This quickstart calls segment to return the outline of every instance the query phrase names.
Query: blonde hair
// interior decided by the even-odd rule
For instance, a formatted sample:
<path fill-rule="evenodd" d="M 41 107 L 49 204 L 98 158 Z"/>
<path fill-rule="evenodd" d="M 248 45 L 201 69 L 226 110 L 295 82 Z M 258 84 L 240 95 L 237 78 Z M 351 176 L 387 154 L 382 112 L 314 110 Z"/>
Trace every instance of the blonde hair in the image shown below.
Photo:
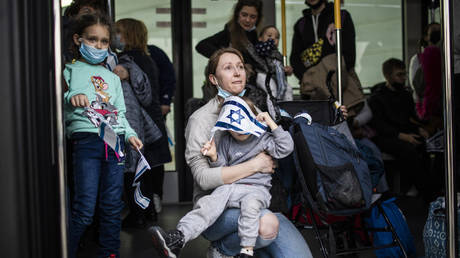
<path fill-rule="evenodd" d="M 148 56 L 149 54 L 147 46 L 148 34 L 147 28 L 142 21 L 130 18 L 119 19 L 115 24 L 116 32 L 121 34 L 125 42 L 124 50 L 141 50 L 145 52 Z"/>

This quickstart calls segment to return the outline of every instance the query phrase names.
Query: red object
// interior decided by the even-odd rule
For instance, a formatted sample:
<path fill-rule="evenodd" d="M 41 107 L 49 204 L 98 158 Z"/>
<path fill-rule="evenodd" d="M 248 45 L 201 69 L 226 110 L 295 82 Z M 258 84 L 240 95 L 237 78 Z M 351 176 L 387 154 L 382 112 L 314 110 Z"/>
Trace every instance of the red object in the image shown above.
<path fill-rule="evenodd" d="M 109 258 L 116 258 L 116 255 L 114 254 L 110 254 Z"/>

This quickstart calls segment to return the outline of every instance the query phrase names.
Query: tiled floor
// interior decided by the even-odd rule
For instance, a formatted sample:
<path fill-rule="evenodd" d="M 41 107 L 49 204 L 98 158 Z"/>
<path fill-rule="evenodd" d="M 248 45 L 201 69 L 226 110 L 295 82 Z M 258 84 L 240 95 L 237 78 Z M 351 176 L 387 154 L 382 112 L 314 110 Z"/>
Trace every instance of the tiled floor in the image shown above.
<path fill-rule="evenodd" d="M 426 219 L 428 206 L 420 199 L 404 197 L 397 200 L 397 203 L 407 218 L 409 226 L 416 242 L 417 254 L 418 257 L 423 257 L 424 255 L 422 236 L 423 228 Z M 159 257 L 156 253 L 152 246 L 148 232 L 146 230 L 132 229 L 121 231 L 121 247 L 120 251 L 123 258 L 152 258 Z M 166 229 L 174 228 L 179 219 L 187 212 L 191 209 L 191 204 L 176 204 L 174 205 L 165 205 L 161 214 L 159 215 L 157 224 Z M 206 240 L 201 237 L 192 241 L 185 247 L 181 253 L 181 257 L 194 258 L 206 257 L 206 251 L 209 244 Z M 318 243 L 311 229 L 304 229 L 302 232 L 310 247 L 314 257 L 322 257 Z M 79 254 L 79 258 L 94 257 L 97 247 L 94 242 L 90 242 Z M 361 257 L 375 257 L 371 251 L 358 256 Z"/>

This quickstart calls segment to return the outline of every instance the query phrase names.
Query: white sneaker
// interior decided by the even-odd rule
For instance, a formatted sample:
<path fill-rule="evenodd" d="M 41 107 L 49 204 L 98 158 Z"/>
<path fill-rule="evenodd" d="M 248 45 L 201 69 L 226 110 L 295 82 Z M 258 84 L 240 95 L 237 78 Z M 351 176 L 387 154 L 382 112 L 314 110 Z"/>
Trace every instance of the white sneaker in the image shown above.
<path fill-rule="evenodd" d="M 206 258 L 233 258 L 233 256 L 227 256 L 223 254 L 220 253 L 216 248 L 211 245 L 208 248 Z"/>
<path fill-rule="evenodd" d="M 160 195 L 154 194 L 153 196 L 153 200 L 154 208 L 157 214 L 161 212 L 162 208 L 161 199 L 159 196 Z"/>

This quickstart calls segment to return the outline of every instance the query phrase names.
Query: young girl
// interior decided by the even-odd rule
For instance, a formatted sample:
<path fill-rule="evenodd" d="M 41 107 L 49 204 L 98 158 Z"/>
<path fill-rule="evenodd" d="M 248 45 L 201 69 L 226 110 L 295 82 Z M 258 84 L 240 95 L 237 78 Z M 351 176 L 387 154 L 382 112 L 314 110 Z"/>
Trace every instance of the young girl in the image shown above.
<path fill-rule="evenodd" d="M 253 257 L 253 251 L 259 231 L 259 218 L 261 210 L 269 207 L 271 196 L 269 192 L 271 185 L 271 174 L 259 172 L 249 176 L 242 178 L 231 184 L 225 184 L 218 187 L 210 194 L 199 199 L 191 212 L 187 213 L 179 222 L 176 229 L 166 233 L 159 227 L 150 228 L 156 249 L 163 258 L 174 258 L 178 256 L 181 249 L 187 242 L 197 237 L 217 220 L 216 219 L 228 208 L 241 208 L 241 214 L 238 221 L 238 233 L 241 249 L 238 257 Z M 264 112 L 258 114 L 252 102 L 247 99 L 242 99 L 236 96 L 229 96 L 223 104 L 218 118 L 219 124 L 225 124 L 224 128 L 233 128 L 224 133 L 220 139 L 217 148 L 214 140 L 205 144 L 201 150 L 202 154 L 207 157 L 211 167 L 231 166 L 240 164 L 252 158 L 264 150 L 274 158 L 280 159 L 289 155 L 293 150 L 294 145 L 291 136 L 274 122 L 268 113 Z M 265 132 L 258 136 L 248 125 L 251 118 L 256 118 L 260 122 L 265 122 L 272 132 Z"/>
<path fill-rule="evenodd" d="M 101 65 L 106 58 L 111 36 L 111 27 L 109 19 L 104 16 L 91 14 L 81 16 L 75 23 L 74 32 L 72 37 L 74 54 L 74 59 L 71 64 L 67 64 L 63 74 L 69 90 L 64 95 L 66 132 L 72 143 L 73 165 L 73 193 L 71 205 L 69 241 L 69 251 L 70 257 L 75 257 L 80 238 L 87 226 L 91 224 L 97 202 L 99 213 L 99 257 L 118 256 L 118 250 L 120 245 L 121 211 L 123 207 L 122 199 L 124 162 L 122 154 L 124 140 L 130 143 L 133 148 L 142 149 L 142 143 L 129 125 L 125 117 L 125 106 L 119 77 L 108 70 Z M 99 130 L 84 113 L 85 108 L 91 108 L 106 120 L 117 136 L 121 139 L 119 148 L 115 151 L 105 142 L 98 134 Z"/>

